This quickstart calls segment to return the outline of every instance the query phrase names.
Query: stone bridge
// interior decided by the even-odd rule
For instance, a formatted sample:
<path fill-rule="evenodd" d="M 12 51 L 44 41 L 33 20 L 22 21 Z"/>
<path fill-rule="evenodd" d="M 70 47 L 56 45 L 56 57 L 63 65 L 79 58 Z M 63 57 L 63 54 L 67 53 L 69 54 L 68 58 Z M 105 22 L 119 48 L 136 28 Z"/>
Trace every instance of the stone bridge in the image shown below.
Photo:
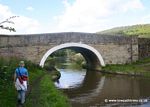
<path fill-rule="evenodd" d="M 35 63 L 39 64 L 43 67 L 46 60 L 48 56 L 52 54 L 54 52 L 61 49 L 68 49 L 68 48 L 76 51 L 77 52 L 81 53 L 86 60 L 88 65 L 93 68 L 97 68 L 98 65 L 104 66 L 107 64 L 122 64 L 129 63 L 138 59 L 138 38 L 134 37 L 117 36 L 105 35 L 98 34 L 94 33 L 86 33 L 70 32 L 66 32 L 64 33 L 58 33 L 38 34 L 18 35 L 0 35 L 0 56 L 4 56 L 5 57 L 13 56 L 23 58 L 27 60 L 30 60 Z"/>

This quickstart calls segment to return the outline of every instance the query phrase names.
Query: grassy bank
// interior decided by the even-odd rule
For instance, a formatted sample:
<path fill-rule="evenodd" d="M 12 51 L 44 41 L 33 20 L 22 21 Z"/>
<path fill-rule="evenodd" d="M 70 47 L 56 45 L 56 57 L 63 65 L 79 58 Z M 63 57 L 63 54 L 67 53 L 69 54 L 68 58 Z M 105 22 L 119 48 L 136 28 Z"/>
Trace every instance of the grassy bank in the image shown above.
<path fill-rule="evenodd" d="M 108 65 L 105 66 L 107 67 L 103 67 L 102 70 L 103 72 L 116 74 L 120 74 L 133 75 L 143 76 L 150 77 L 150 58 L 146 58 L 142 60 L 139 60 L 136 62 L 129 64 L 120 65 L 122 64 Z"/>
<path fill-rule="evenodd" d="M 33 89 L 34 89 L 33 85 L 35 84 L 39 84 L 42 90 L 37 90 L 36 94 L 37 92 L 39 96 L 40 97 L 35 97 L 31 99 L 30 94 L 30 93 L 34 93 L 34 90 L 31 89 L 31 91 L 27 97 L 26 106 L 24 107 L 31 107 L 35 106 L 30 104 L 34 103 L 33 100 L 34 99 L 38 99 L 42 100 L 42 106 L 36 106 L 39 107 L 60 107 L 54 105 L 63 105 L 63 103 L 67 105 L 66 99 L 54 86 L 51 80 L 51 79 L 46 76 L 44 78 L 43 77 L 41 82 L 37 80 L 39 79 L 38 78 L 46 74 L 43 70 L 43 69 L 39 67 L 40 66 L 34 64 L 29 61 L 25 61 L 26 67 L 28 69 L 29 73 L 30 84 Z M 13 75 L 15 71 L 16 67 L 18 67 L 18 63 L 20 60 L 21 59 L 14 58 L 8 59 L 4 58 L 0 58 L 0 106 L 3 107 L 16 107 L 17 103 L 17 92 L 14 86 L 13 79 Z M 55 101 L 53 102 L 54 99 L 52 98 L 55 98 Z M 49 92 L 49 94 L 46 93 Z M 50 106 L 53 105 L 55 106 Z M 56 94 L 53 94 L 54 93 Z M 50 104 L 52 105 L 49 105 Z"/>
<path fill-rule="evenodd" d="M 40 81 L 38 85 L 34 86 L 32 90 L 33 90 L 31 94 L 29 96 L 26 103 L 26 107 L 34 107 L 32 106 L 41 107 L 70 107 L 69 103 L 67 99 L 60 91 L 55 88 L 53 82 L 52 82 L 49 74 L 47 74 L 43 76 Z"/>
<path fill-rule="evenodd" d="M 42 93 L 40 99 L 41 103 L 42 101 L 42 106 L 45 107 L 70 107 L 67 97 L 64 96 L 61 91 L 57 90 L 54 86 L 53 82 L 51 80 L 49 75 L 45 75 L 41 81 L 40 83 L 41 93 Z M 40 105 L 39 107 L 41 107 Z"/>

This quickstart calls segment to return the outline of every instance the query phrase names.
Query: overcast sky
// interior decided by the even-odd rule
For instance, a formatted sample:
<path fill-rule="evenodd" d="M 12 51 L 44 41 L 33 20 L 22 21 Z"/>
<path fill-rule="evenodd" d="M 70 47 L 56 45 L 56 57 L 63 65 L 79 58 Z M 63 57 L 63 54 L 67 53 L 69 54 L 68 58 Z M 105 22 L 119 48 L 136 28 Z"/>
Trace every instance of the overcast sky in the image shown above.
<path fill-rule="evenodd" d="M 18 32 L 14 32 L 18 34 L 41 33 L 62 32 L 95 32 L 120 26 L 124 26 L 137 24 L 141 24 L 150 23 L 150 0 L 0 0 L 0 22 L 12 16 L 20 16 L 11 20 L 15 22 L 15 24 L 9 24 L 9 26 L 15 27 L 16 31 Z M 6 30 L 0 30 L 0 33 L 8 33 L 15 34 Z"/>

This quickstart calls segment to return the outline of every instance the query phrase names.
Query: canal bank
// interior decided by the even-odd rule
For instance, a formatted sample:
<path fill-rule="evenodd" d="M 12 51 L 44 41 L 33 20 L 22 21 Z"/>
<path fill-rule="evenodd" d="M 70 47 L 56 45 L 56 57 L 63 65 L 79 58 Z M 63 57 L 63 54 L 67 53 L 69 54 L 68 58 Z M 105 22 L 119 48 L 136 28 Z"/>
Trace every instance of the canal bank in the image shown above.
<path fill-rule="evenodd" d="M 150 58 L 145 58 L 141 60 L 136 61 L 138 62 L 129 63 L 131 64 L 126 64 L 122 65 L 122 64 L 106 65 L 105 67 L 102 67 L 101 72 L 104 73 L 113 74 L 118 75 L 116 74 L 120 75 L 124 75 L 137 76 L 142 76 L 150 78 Z"/>

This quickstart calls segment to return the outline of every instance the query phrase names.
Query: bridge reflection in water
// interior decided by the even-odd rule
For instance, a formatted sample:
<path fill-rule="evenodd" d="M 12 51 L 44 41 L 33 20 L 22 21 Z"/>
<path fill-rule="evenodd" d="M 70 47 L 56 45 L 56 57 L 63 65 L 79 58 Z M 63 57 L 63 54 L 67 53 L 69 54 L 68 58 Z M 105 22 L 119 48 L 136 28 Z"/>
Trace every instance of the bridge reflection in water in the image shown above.
<path fill-rule="evenodd" d="M 104 106 L 121 105 L 125 105 L 125 104 L 129 106 L 130 105 L 134 103 L 105 103 L 105 99 L 144 99 L 150 97 L 150 83 L 148 82 L 150 79 L 146 79 L 137 77 L 133 77 L 117 75 L 103 75 L 99 72 L 93 71 L 87 71 L 86 73 L 86 70 L 79 71 L 75 71 L 67 69 L 60 69 L 62 76 L 60 79 L 60 83 L 56 83 L 57 87 L 61 89 L 65 93 L 66 93 L 69 98 L 73 107 L 80 107 L 99 106 Z"/>

